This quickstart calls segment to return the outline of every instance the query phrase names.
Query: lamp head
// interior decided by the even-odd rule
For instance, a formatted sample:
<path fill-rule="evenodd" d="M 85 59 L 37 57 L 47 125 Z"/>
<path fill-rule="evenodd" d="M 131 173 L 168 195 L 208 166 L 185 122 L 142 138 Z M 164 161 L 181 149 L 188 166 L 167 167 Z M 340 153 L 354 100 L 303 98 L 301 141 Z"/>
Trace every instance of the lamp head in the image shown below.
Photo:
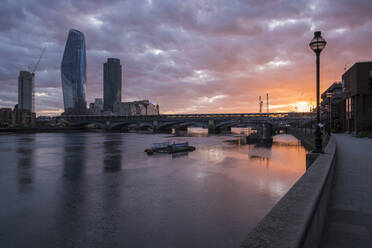
<path fill-rule="evenodd" d="M 327 43 L 323 37 L 321 35 L 321 31 L 318 31 L 314 32 L 314 37 L 309 44 L 310 48 L 316 53 L 320 53 L 325 47 Z"/>

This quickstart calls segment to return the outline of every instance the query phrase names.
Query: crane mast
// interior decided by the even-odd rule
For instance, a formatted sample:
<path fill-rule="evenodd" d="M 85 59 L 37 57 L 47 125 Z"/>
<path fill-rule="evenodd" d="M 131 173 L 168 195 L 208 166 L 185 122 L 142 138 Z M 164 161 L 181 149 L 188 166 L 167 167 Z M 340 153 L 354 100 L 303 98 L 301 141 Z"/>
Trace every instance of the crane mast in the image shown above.
<path fill-rule="evenodd" d="M 42 58 L 46 50 L 46 47 L 43 48 L 38 60 L 33 69 L 31 72 L 33 75 L 37 69 Z"/>

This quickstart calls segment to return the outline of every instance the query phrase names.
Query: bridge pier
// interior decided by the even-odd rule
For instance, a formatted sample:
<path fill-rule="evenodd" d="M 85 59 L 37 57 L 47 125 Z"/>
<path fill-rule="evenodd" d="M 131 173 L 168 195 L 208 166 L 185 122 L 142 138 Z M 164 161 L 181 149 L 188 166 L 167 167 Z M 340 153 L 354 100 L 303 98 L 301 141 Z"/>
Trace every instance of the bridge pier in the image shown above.
<path fill-rule="evenodd" d="M 258 125 L 256 129 L 257 131 L 256 133 L 252 133 L 246 137 L 247 143 L 248 144 L 258 143 L 259 144 L 271 145 L 273 133 L 272 125 L 269 123 L 263 123 L 259 125 Z"/>
<path fill-rule="evenodd" d="M 172 128 L 170 127 L 162 127 L 160 128 L 159 128 L 155 131 L 158 133 L 164 133 L 171 134 L 172 132 Z"/>
<path fill-rule="evenodd" d="M 219 131 L 226 132 L 231 132 L 231 127 L 222 127 L 224 128 L 220 128 Z"/>
<path fill-rule="evenodd" d="M 180 127 L 176 127 L 174 128 L 176 136 L 177 135 L 185 135 L 187 134 L 187 130 L 188 130 L 187 126 L 178 126 Z"/>
<path fill-rule="evenodd" d="M 157 120 L 153 120 L 152 127 L 154 133 L 158 132 L 158 130 L 159 124 Z"/>
<path fill-rule="evenodd" d="M 175 131 L 187 131 L 188 127 L 187 129 L 187 126 L 178 126 L 180 127 L 175 127 Z"/>
<path fill-rule="evenodd" d="M 262 136 L 263 140 L 268 140 L 272 139 L 272 125 L 268 123 L 264 123 L 262 129 Z"/>
<path fill-rule="evenodd" d="M 217 130 L 216 131 L 215 121 L 213 120 L 208 120 L 208 134 L 215 134 Z"/>
<path fill-rule="evenodd" d="M 106 127 L 105 125 L 106 129 L 107 130 L 111 130 L 111 122 L 110 121 L 106 121 L 105 123 Z"/>

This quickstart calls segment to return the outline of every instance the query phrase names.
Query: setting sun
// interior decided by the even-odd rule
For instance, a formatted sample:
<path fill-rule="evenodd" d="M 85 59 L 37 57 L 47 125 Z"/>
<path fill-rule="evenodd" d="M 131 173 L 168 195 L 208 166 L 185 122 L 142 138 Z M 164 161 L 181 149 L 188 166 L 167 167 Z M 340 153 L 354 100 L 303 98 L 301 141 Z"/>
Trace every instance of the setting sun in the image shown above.
<path fill-rule="evenodd" d="M 310 112 L 314 109 L 314 105 L 310 102 L 301 101 L 297 102 L 292 104 L 292 105 L 295 112 Z"/>

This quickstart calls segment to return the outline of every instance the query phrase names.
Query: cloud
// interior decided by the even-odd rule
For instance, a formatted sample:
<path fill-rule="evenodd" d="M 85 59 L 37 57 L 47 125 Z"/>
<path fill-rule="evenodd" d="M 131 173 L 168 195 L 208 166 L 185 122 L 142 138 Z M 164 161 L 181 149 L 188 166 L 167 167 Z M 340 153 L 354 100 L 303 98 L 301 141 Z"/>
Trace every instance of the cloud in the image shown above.
<path fill-rule="evenodd" d="M 321 86 L 323 90 L 342 76 L 344 65 L 350 66 L 356 61 L 372 59 L 372 51 L 369 47 L 372 36 L 372 2 L 367 0 L 319 0 L 315 1 L 237 0 L 228 1 L 218 0 L 197 1 L 169 0 L 131 0 L 106 2 L 102 0 L 64 1 L 34 0 L 4 1 L 0 10 L 0 107 L 10 107 L 17 102 L 17 78 L 20 70 L 34 67 L 43 48 L 47 48 L 36 73 L 36 108 L 39 113 L 56 113 L 63 108 L 60 73 L 59 69 L 69 28 L 76 28 L 85 34 L 87 49 L 88 102 L 102 96 L 103 64 L 109 56 L 119 58 L 123 67 L 123 101 L 148 98 L 153 102 L 159 104 L 163 112 L 173 113 L 192 112 L 258 112 L 258 97 L 269 92 L 274 111 L 293 108 L 293 103 L 314 98 L 315 56 L 308 46 L 314 31 L 320 29 L 328 42 L 321 58 Z"/>

